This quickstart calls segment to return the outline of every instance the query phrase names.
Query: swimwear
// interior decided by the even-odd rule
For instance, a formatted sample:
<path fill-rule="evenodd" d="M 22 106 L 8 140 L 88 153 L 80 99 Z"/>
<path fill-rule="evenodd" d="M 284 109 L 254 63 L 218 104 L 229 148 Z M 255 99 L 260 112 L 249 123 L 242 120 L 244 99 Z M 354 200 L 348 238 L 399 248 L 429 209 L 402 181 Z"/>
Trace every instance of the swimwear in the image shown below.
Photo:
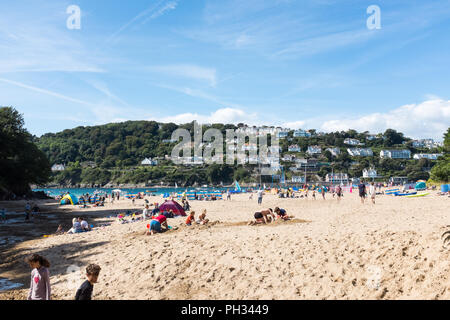
<path fill-rule="evenodd" d="M 254 215 L 255 219 L 263 219 L 263 214 L 260 212 L 256 212 Z"/>
<path fill-rule="evenodd" d="M 150 230 L 153 230 L 157 232 L 161 232 L 162 231 L 161 228 L 161 224 L 156 220 L 152 220 L 150 224 Z"/>

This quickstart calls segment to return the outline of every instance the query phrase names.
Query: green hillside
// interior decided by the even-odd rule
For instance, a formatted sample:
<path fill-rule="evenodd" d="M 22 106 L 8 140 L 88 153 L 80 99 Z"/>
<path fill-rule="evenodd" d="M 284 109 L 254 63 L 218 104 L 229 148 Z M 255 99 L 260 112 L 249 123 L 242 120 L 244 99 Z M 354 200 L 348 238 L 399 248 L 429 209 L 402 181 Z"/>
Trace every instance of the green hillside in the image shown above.
<path fill-rule="evenodd" d="M 186 185 L 230 183 L 236 179 L 243 182 L 259 182 L 258 168 L 254 165 L 214 165 L 178 166 L 167 159 L 176 143 L 169 141 L 173 131 L 179 128 L 188 129 L 193 137 L 194 123 L 179 125 L 171 123 L 159 123 L 152 121 L 130 121 L 122 123 L 116 123 L 99 126 L 79 127 L 54 134 L 47 134 L 35 139 L 37 145 L 47 156 L 51 164 L 63 164 L 67 167 L 65 171 L 53 173 L 52 178 L 53 183 L 65 185 L 89 184 L 104 185 L 110 182 L 117 184 L 123 183 L 134 184 L 158 184 L 162 182 L 166 184 L 182 183 Z M 430 178 L 429 170 L 437 163 L 426 159 L 412 160 L 380 159 L 379 152 L 383 149 L 410 149 L 412 154 L 419 153 L 443 152 L 443 150 L 416 149 L 412 147 L 412 140 L 393 130 L 389 129 L 372 140 L 367 140 L 367 133 L 360 133 L 353 130 L 323 134 L 310 130 L 312 136 L 307 138 L 293 137 L 293 130 L 286 138 L 280 139 L 281 157 L 288 152 L 288 146 L 296 144 L 301 148 L 301 152 L 293 153 L 299 158 L 316 158 L 324 164 L 311 178 L 322 177 L 331 171 L 348 173 L 352 177 L 360 177 L 364 168 L 375 167 L 379 175 L 387 177 L 394 176 L 406 176 L 413 180 Z M 374 157 L 352 157 L 345 151 L 349 146 L 343 143 L 346 138 L 358 139 L 373 150 Z M 237 129 L 245 124 L 233 125 L 214 124 L 209 126 L 203 126 L 203 132 L 212 127 L 220 130 L 225 135 L 225 129 Z M 307 147 L 315 145 L 322 146 L 322 154 L 314 157 L 306 154 Z M 139 164 L 146 158 L 158 158 L 158 166 L 143 167 Z M 282 162 L 287 180 L 294 174 L 290 169 L 294 163 Z M 329 147 L 338 147 L 342 152 L 339 156 L 333 157 L 329 151 L 324 150 Z M 272 182 L 272 177 L 262 177 L 262 182 Z"/>

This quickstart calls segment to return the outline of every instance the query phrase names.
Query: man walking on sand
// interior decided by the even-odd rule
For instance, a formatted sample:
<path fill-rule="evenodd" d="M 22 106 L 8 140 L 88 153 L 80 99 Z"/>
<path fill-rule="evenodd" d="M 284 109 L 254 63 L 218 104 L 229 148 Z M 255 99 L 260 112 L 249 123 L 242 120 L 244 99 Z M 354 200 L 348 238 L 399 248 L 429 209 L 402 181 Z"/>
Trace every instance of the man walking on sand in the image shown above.
<path fill-rule="evenodd" d="M 263 192 L 262 188 L 261 190 L 260 188 L 257 193 L 258 199 L 258 204 L 262 204 Z"/>
<path fill-rule="evenodd" d="M 361 181 L 359 185 L 358 185 L 360 200 L 361 198 L 361 203 L 364 204 L 364 202 L 366 195 L 366 187 L 364 181 Z"/>

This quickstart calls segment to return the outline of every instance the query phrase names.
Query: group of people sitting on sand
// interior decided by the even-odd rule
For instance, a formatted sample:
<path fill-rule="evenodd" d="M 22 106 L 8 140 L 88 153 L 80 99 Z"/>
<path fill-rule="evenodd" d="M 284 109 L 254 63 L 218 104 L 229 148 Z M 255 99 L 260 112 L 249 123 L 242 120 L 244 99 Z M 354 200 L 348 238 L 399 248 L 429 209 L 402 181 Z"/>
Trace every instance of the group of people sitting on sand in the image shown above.
<path fill-rule="evenodd" d="M 270 223 L 276 219 L 280 219 L 286 221 L 291 219 L 295 217 L 293 216 L 289 216 L 286 211 L 287 210 L 277 207 L 273 210 L 271 208 L 257 212 L 253 215 L 255 220 L 249 222 L 248 225 L 251 225 L 266 224 Z"/>
<path fill-rule="evenodd" d="M 76 218 L 73 218 L 72 223 L 72 228 L 66 233 L 69 234 L 79 233 L 91 231 L 91 228 L 88 223 L 84 218 L 80 217 Z M 62 226 L 60 225 L 56 233 L 59 234 L 61 234 L 65 232 L 62 230 Z"/>
<path fill-rule="evenodd" d="M 195 216 L 195 211 L 191 211 L 189 215 L 186 220 L 185 224 L 188 226 L 191 226 L 195 224 L 204 225 L 208 223 L 210 221 L 206 217 L 207 210 L 205 208 L 196 221 Z"/>
<path fill-rule="evenodd" d="M 171 229 L 178 229 L 175 227 L 173 228 L 168 225 L 167 220 L 169 218 L 175 218 L 171 209 L 168 214 L 164 212 L 162 213 L 160 212 L 153 216 L 149 224 L 147 224 L 147 228 L 146 235 L 152 235 L 157 233 L 161 233 Z M 188 216 L 185 222 L 185 226 L 191 226 L 196 224 L 201 225 L 205 225 L 210 221 L 206 217 L 207 211 L 205 209 L 196 220 L 195 217 L 195 211 L 191 211 Z"/>

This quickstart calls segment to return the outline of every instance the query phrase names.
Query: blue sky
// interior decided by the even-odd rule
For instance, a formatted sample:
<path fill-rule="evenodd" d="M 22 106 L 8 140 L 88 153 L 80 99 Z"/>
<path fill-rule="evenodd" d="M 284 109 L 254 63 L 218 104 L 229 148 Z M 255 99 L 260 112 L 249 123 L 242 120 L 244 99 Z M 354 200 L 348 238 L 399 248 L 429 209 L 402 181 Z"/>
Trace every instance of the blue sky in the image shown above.
<path fill-rule="evenodd" d="M 135 0 L 128 2 L 116 0 L 56 1 L 17 0 L 0 2 L 0 105 L 12 105 L 24 114 L 27 128 L 36 135 L 82 126 L 129 120 L 152 120 L 181 123 L 192 121 L 276 125 L 325 131 L 345 130 L 349 128 L 376 133 L 391 127 L 416 138 L 432 137 L 440 140 L 450 124 L 450 1 L 356 1 L 310 0 Z M 72 4 L 81 8 L 81 30 L 71 30 L 66 27 L 67 9 Z M 381 8 L 381 29 L 368 30 L 366 22 L 370 15 L 366 11 L 371 4 Z"/>

